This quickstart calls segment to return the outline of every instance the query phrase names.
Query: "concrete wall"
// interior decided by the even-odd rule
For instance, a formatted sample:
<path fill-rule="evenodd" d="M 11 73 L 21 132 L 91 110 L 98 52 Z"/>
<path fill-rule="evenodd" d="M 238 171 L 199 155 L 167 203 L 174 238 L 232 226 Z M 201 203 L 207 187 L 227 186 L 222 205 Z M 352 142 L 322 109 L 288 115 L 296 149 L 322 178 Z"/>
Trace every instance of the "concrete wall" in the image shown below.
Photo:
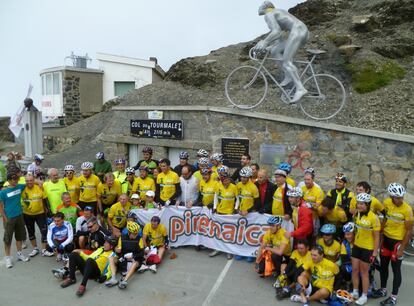
<path fill-rule="evenodd" d="M 331 124 L 295 119 L 275 115 L 235 110 L 224 108 L 187 106 L 163 107 L 118 106 L 113 109 L 113 122 L 117 123 L 108 127 L 101 139 L 104 143 L 105 151 L 110 161 L 119 156 L 128 156 L 128 144 L 150 145 L 155 148 L 155 158 L 163 157 L 168 147 L 188 149 L 194 160 L 196 150 L 202 148 L 217 152 L 221 151 L 221 138 L 226 137 L 248 138 L 250 142 L 250 151 L 254 162 L 260 163 L 260 145 L 264 143 L 284 146 L 286 150 L 285 159 L 291 158 L 292 163 L 301 162 L 302 167 L 313 166 L 317 172 L 316 180 L 326 190 L 333 188 L 335 172 L 344 172 L 350 177 L 352 189 L 358 181 L 366 180 L 372 184 L 374 195 L 385 196 L 386 186 L 392 182 L 400 182 L 408 188 L 408 200 L 414 203 L 414 137 L 342 126 Z M 147 111 L 153 109 L 164 110 L 164 119 L 181 119 L 184 123 L 184 140 L 169 140 L 138 138 L 130 136 L 130 119 L 147 119 Z M 292 176 L 299 181 L 302 177 L 302 168 L 298 165 L 292 170 Z M 273 172 L 275 165 L 265 165 Z"/>

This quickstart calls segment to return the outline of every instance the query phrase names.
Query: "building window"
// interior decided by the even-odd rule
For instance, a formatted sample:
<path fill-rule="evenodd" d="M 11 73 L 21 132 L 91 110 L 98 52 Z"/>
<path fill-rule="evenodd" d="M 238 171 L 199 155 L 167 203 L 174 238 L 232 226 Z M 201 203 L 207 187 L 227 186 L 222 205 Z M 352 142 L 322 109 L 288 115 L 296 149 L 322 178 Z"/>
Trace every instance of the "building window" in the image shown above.
<path fill-rule="evenodd" d="M 42 85 L 42 95 L 60 95 L 61 93 L 61 75 L 58 71 L 53 73 L 47 73 L 43 75 L 42 75 L 41 79 Z"/>
<path fill-rule="evenodd" d="M 121 96 L 133 89 L 135 89 L 135 82 L 114 82 L 114 92 L 115 96 Z"/>

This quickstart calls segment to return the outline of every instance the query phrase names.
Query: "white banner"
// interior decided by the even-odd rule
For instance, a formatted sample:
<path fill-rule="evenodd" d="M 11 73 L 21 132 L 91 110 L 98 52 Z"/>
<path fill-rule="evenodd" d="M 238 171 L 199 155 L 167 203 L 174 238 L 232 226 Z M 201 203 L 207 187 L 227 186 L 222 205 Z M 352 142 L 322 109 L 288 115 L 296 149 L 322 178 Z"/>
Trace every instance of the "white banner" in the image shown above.
<path fill-rule="evenodd" d="M 210 210 L 205 207 L 194 207 L 190 209 L 183 207 L 170 206 L 160 211 L 156 209 L 145 210 L 137 209 L 132 211 L 137 214 L 140 224 L 145 224 L 149 223 L 152 216 L 156 215 L 161 218 L 161 223 L 165 225 L 169 234 L 170 245 L 175 247 L 187 245 L 202 245 L 208 248 L 222 251 L 228 253 L 244 256 L 256 256 L 256 252 L 260 244 L 260 238 L 266 232 L 269 227 L 267 221 L 270 216 L 266 214 L 250 213 L 246 216 L 236 215 L 226 215 L 212 214 Z M 291 232 L 294 228 L 293 223 L 284 221 L 282 227 Z"/>

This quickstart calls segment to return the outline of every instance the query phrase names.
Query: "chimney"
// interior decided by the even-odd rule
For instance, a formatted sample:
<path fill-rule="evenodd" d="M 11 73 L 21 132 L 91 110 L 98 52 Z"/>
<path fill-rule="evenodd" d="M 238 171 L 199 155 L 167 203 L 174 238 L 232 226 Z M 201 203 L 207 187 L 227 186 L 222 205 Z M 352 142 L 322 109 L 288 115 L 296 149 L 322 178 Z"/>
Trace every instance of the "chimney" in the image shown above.
<path fill-rule="evenodd" d="M 155 62 L 156 65 L 157 63 L 157 58 L 155 57 L 150 57 L 149 60 Z"/>

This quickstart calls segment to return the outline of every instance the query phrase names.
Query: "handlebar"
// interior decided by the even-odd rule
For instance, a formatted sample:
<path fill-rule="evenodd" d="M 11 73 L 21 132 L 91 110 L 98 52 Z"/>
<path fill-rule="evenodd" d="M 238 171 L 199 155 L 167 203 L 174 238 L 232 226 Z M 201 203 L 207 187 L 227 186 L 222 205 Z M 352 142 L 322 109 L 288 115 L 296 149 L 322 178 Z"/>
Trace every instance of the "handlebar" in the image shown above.
<path fill-rule="evenodd" d="M 258 60 L 259 58 L 259 56 L 267 56 L 270 51 L 270 49 L 272 48 L 268 47 L 264 50 L 259 51 L 257 50 L 253 50 L 256 48 L 252 47 L 249 51 L 249 55 L 250 59 L 254 60 Z"/>

